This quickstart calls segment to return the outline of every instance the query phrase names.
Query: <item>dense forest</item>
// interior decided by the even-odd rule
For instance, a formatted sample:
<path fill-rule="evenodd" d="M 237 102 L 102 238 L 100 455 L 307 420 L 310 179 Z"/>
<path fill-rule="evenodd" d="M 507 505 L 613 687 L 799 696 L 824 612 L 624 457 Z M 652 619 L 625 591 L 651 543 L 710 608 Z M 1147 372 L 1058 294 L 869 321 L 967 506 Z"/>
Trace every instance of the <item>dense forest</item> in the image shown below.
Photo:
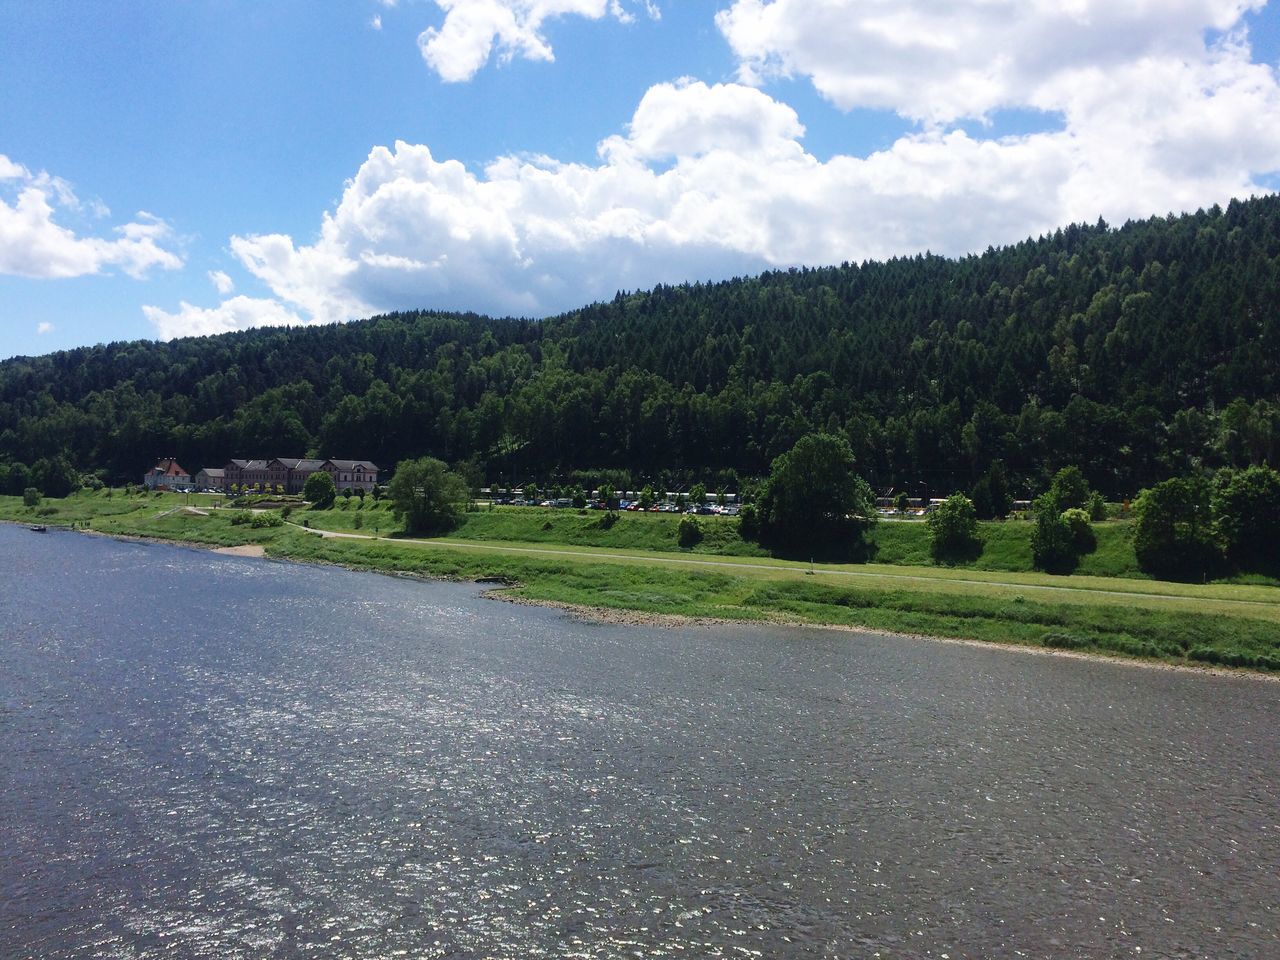
<path fill-rule="evenodd" d="M 871 484 L 935 496 L 966 488 L 1000 461 L 1019 492 L 1034 492 L 1062 465 L 1078 464 L 1092 486 L 1115 498 L 1196 468 L 1280 462 L 1280 197 L 1268 196 L 1182 216 L 1132 222 L 1120 227 L 1076 225 L 1017 245 L 955 260 L 930 255 L 635 292 L 540 322 L 412 311 L 341 325 L 267 329 L 169 342 L 115 343 L 0 363 L 0 471 L 8 464 L 58 464 L 134 482 L 160 456 L 175 456 L 192 471 L 232 458 L 315 455 L 368 458 L 385 467 L 422 454 L 471 465 L 490 480 L 551 480 L 570 472 L 620 468 L 637 478 L 720 479 L 762 475 L 774 458 L 814 429 L 844 434 Z"/>

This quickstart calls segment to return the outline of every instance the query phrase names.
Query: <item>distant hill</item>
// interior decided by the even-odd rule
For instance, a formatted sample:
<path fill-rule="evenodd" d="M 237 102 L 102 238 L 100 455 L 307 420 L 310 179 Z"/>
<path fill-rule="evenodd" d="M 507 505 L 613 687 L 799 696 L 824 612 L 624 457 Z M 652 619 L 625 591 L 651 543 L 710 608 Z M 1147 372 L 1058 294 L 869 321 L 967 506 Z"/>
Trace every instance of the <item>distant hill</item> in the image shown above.
<path fill-rule="evenodd" d="M 342 325 L 267 329 L 166 343 L 117 343 L 0 363 L 0 463 L 66 456 L 78 467 L 134 480 L 161 455 L 175 456 L 191 470 L 235 457 L 318 454 L 370 458 L 384 466 L 421 454 L 474 462 L 490 477 L 549 479 L 575 469 L 622 468 L 639 476 L 724 480 L 760 473 L 801 435 L 817 428 L 845 433 L 871 482 L 937 494 L 966 488 L 997 459 L 1027 489 L 1064 464 L 1079 464 L 1092 484 L 1115 497 L 1191 467 L 1278 460 L 1280 439 L 1280 198 L 1270 196 L 1187 215 L 1109 226 L 1070 226 L 1042 238 L 960 259 L 920 256 L 878 263 L 774 272 L 716 283 L 654 288 L 538 322 L 430 312 L 400 313 Z"/>

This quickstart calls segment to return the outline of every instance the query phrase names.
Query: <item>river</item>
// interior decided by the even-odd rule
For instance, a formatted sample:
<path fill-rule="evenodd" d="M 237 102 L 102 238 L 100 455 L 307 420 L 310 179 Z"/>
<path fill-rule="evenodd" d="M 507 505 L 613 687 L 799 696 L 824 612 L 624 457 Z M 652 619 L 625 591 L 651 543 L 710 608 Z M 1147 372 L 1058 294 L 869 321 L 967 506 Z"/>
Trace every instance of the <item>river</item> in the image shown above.
<path fill-rule="evenodd" d="M 847 632 L 752 626 L 665 628 L 582 624 L 558 612 L 484 600 L 479 587 L 410 580 L 0 525 L 0 958 L 428 957 L 1273 958 L 1280 954 L 1280 683 Z"/>

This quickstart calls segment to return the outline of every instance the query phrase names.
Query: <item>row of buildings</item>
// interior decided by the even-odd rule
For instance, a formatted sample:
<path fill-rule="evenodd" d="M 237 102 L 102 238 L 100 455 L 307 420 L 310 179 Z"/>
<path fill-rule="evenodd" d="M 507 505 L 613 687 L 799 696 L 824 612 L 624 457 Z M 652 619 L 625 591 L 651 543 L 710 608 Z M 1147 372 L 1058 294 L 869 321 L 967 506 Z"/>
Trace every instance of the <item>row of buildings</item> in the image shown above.
<path fill-rule="evenodd" d="M 204 468 L 192 476 L 175 459 L 167 458 L 160 461 L 142 477 L 144 485 L 150 489 L 189 490 L 214 490 L 223 492 L 270 491 L 282 490 L 291 494 L 300 494 L 308 478 L 319 471 L 331 474 L 338 492 L 361 490 L 370 493 L 378 483 L 379 467 L 370 461 L 356 460 L 288 458 L 264 459 L 233 459 L 221 468 Z"/>

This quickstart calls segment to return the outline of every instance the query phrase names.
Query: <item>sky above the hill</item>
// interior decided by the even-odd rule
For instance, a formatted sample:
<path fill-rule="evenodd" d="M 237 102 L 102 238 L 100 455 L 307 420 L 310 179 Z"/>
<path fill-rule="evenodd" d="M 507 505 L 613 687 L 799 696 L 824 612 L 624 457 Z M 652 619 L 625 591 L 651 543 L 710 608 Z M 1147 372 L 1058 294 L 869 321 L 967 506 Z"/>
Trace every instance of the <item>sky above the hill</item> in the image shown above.
<path fill-rule="evenodd" d="M 167 339 L 268 325 L 343 321 L 394 310 L 423 308 L 538 317 L 660 283 L 722 279 L 770 269 L 935 252 L 959 256 L 1102 217 L 1110 223 L 1195 209 L 1280 188 L 1280 0 L 183 0 L 0 0 L 0 358 L 138 337 Z"/>

